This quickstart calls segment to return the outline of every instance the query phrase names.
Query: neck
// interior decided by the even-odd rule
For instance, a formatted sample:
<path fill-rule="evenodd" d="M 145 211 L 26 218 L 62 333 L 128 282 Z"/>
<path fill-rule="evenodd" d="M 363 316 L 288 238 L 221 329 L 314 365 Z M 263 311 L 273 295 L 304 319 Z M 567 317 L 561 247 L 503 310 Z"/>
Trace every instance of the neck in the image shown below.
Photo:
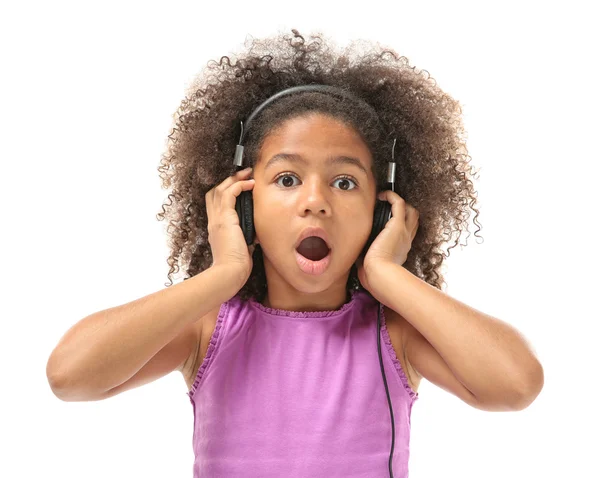
<path fill-rule="evenodd" d="M 343 288 L 337 287 L 333 287 L 321 292 L 313 293 L 305 293 L 297 291 L 285 293 L 269 287 L 265 298 L 261 304 L 268 308 L 300 312 L 327 311 L 340 309 L 345 303 L 349 302 L 351 295 L 344 284 Z"/>

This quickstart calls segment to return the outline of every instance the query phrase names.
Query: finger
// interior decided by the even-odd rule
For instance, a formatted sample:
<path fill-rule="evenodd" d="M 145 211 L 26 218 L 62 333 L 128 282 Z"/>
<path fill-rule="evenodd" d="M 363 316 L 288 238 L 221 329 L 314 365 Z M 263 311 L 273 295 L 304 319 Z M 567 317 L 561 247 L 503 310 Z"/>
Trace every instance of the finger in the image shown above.
<path fill-rule="evenodd" d="M 407 203 L 406 205 L 407 211 L 407 224 L 409 224 L 412 231 L 415 232 L 418 227 L 419 217 L 419 213 L 417 209 L 411 205 Z"/>
<path fill-rule="evenodd" d="M 246 191 L 250 190 L 254 187 L 255 179 L 250 179 L 248 180 L 241 180 L 232 184 L 221 196 L 221 207 L 231 208 L 235 208 L 236 198 L 240 195 L 242 191 Z"/>
<path fill-rule="evenodd" d="M 237 172 L 227 178 L 222 182 L 218 185 L 210 189 L 205 195 L 205 199 L 207 208 L 212 207 L 213 200 L 217 199 L 216 198 L 218 194 L 219 198 L 225 190 L 237 181 L 242 179 L 247 176 L 252 172 L 252 168 L 246 168 L 246 169 L 237 171 Z"/>
<path fill-rule="evenodd" d="M 389 190 L 384 190 L 386 191 L 381 191 L 378 195 L 379 200 L 384 200 L 390 203 L 392 211 L 392 216 L 398 218 L 404 218 L 406 222 L 406 204 L 403 198 L 401 197 L 393 191 Z"/>
<path fill-rule="evenodd" d="M 233 184 L 238 181 L 249 177 L 252 171 L 252 168 L 248 168 L 239 171 L 228 177 L 218 185 L 215 189 L 216 192 L 221 193 L 229 188 Z"/>

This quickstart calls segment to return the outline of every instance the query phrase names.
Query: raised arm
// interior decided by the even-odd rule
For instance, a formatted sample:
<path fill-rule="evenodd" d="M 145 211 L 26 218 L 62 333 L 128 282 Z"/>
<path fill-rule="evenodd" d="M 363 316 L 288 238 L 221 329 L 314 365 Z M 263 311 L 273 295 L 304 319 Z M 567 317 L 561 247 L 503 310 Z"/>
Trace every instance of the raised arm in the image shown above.
<path fill-rule="evenodd" d="M 120 388 L 132 388 L 156 379 L 176 369 L 180 369 L 194 350 L 197 324 L 204 316 L 237 293 L 243 284 L 244 275 L 239 269 L 223 265 L 214 266 L 183 282 L 128 303 L 91 314 L 78 322 L 66 332 L 50 355 L 46 371 L 48 380 L 54 394 L 63 401 L 91 401 L 105 398 L 108 391 L 123 384 L 134 377 L 138 384 Z"/>

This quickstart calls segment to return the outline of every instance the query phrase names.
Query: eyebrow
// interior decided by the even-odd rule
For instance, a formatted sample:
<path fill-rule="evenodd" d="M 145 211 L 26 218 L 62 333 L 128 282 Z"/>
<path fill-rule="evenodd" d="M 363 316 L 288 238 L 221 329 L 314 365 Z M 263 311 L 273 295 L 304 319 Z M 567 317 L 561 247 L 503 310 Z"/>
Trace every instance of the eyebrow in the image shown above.
<path fill-rule="evenodd" d="M 265 167 L 265 170 L 278 163 L 283 162 L 301 163 L 305 165 L 309 162 L 299 154 L 287 153 L 278 153 L 271 158 L 267 163 Z M 327 162 L 334 165 L 343 164 L 353 165 L 357 167 L 368 176 L 368 173 L 366 169 L 358 158 L 350 157 L 341 155 L 343 156 L 328 157 Z"/>

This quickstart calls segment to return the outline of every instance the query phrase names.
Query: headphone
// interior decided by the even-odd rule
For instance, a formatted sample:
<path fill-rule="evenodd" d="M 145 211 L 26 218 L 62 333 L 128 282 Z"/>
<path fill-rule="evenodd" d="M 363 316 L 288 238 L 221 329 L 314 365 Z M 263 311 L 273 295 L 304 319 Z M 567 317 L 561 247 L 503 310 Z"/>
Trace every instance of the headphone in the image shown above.
<path fill-rule="evenodd" d="M 236 171 L 243 169 L 243 161 L 244 141 L 248 130 L 255 117 L 271 103 L 284 96 L 299 92 L 320 92 L 362 103 L 374 112 L 373 108 L 360 98 L 338 87 L 319 84 L 310 84 L 285 89 L 268 98 L 255 109 L 246 120 L 246 125 L 241 121 L 241 133 L 235 153 L 233 162 L 236 167 Z M 235 207 L 243 234 L 247 245 L 251 245 L 255 236 L 252 191 L 243 191 L 237 196 Z M 391 206 L 389 202 L 376 199 L 372 229 L 368 240 L 360 254 L 365 254 L 376 237 L 384 228 L 387 222 L 391 217 Z M 392 441 L 388 465 L 390 478 L 393 478 L 392 461 L 395 439 L 395 430 L 392 406 L 384 370 L 381 352 L 380 321 L 380 311 L 382 306 L 378 303 L 377 332 L 377 342 L 380 365 L 388 401 L 391 420 L 392 434 Z M 396 170 L 396 164 L 394 160 L 394 154 L 396 139 L 394 139 L 392 150 L 392 159 L 388 163 L 387 182 L 390 190 L 394 191 L 394 185 Z"/>
<path fill-rule="evenodd" d="M 339 97 L 351 99 L 352 101 L 366 103 L 354 95 L 340 88 L 333 86 L 312 84 L 292 87 L 279 92 L 267 99 L 252 112 L 246 121 L 246 126 L 241 121 L 241 132 L 239 141 L 237 145 L 233 162 L 236 167 L 236 171 L 243 169 L 243 159 L 244 143 L 247 132 L 254 118 L 266 107 L 274 101 L 284 96 L 299 92 L 314 91 L 326 93 Z M 251 245 L 255 236 L 253 213 L 252 191 L 243 191 L 236 198 L 236 209 L 247 246 Z M 384 228 L 391 215 L 391 204 L 386 201 L 377 200 L 374 212 L 373 225 L 369 238 L 361 254 L 365 254 L 373 241 Z M 388 164 L 388 171 L 387 180 L 393 192 L 394 186 L 396 167 L 394 160 L 395 141 L 392 150 L 392 159 Z M 367 105 L 369 109 L 373 108 Z"/>

